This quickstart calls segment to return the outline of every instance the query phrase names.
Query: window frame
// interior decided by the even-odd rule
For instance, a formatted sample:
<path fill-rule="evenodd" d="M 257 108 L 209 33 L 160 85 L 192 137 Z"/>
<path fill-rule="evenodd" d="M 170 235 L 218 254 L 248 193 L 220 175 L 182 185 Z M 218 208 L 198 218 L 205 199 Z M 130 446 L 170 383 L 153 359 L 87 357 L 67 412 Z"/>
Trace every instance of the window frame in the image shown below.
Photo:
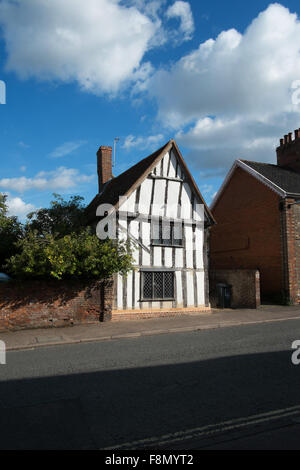
<path fill-rule="evenodd" d="M 170 239 L 163 240 L 162 236 L 163 226 L 163 220 L 158 220 L 160 221 L 152 221 L 151 224 L 151 246 L 166 247 L 184 248 L 184 238 L 183 234 L 184 228 L 183 224 L 181 221 L 180 223 L 172 221 L 167 221 L 170 226 Z M 175 239 L 174 236 L 174 232 L 175 224 L 181 224 L 181 239 Z M 155 239 L 152 237 L 153 233 L 153 224 L 156 224 L 155 223 L 159 225 L 159 239 Z M 178 240 L 181 242 L 179 243 L 175 243 L 174 240 Z"/>
<path fill-rule="evenodd" d="M 175 270 L 167 269 L 163 268 L 161 269 L 146 269 L 140 271 L 141 280 L 140 285 L 140 301 L 144 302 L 157 301 L 175 301 Z M 163 293 L 163 297 L 154 297 L 154 277 L 155 273 L 163 273 L 163 284 L 162 289 Z M 173 297 L 164 297 L 165 287 L 165 275 L 172 273 L 172 283 Z M 145 274 L 151 273 L 151 291 L 152 297 L 144 297 L 144 290 Z"/>

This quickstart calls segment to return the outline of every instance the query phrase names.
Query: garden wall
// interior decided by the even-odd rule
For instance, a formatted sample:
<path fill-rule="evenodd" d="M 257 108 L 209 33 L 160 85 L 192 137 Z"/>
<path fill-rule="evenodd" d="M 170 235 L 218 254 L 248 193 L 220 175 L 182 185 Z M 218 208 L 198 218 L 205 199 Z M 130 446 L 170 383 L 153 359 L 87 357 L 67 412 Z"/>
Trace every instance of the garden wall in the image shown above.
<path fill-rule="evenodd" d="M 0 331 L 18 329 L 46 327 L 51 327 L 89 323 L 97 323 L 100 321 L 107 321 L 111 319 L 113 292 L 113 281 L 90 281 L 68 280 L 58 281 L 52 280 L 50 281 L 14 281 L 0 284 Z"/>
<path fill-rule="evenodd" d="M 246 269 L 214 269 L 210 271 L 210 296 L 211 306 L 216 307 L 218 303 L 217 292 L 217 283 L 224 283 L 232 286 L 231 290 L 232 296 L 231 308 L 256 308 L 260 306 L 260 275 L 258 270 Z"/>

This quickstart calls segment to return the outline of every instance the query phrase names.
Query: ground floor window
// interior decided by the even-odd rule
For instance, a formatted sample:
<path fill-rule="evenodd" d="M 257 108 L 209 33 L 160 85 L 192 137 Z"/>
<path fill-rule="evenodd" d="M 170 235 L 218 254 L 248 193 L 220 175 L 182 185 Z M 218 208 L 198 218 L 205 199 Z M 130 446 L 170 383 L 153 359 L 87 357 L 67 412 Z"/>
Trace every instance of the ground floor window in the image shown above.
<path fill-rule="evenodd" d="M 145 271 L 141 273 L 142 275 L 142 300 L 174 300 L 174 271 Z"/>

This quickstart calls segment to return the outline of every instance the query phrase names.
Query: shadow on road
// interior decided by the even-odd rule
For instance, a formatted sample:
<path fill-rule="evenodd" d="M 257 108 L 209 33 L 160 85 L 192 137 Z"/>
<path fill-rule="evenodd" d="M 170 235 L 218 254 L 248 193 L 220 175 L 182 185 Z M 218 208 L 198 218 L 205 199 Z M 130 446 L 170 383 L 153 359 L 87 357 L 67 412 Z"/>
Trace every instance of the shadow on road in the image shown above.
<path fill-rule="evenodd" d="M 21 380 L 12 380 L 0 383 L 0 422 L 1 434 L 0 445 L 1 449 L 97 449 L 151 437 L 163 435 L 228 420 L 293 406 L 300 404 L 300 367 L 293 366 L 291 362 L 291 351 L 227 357 L 181 364 L 152 367 L 125 369 Z"/>

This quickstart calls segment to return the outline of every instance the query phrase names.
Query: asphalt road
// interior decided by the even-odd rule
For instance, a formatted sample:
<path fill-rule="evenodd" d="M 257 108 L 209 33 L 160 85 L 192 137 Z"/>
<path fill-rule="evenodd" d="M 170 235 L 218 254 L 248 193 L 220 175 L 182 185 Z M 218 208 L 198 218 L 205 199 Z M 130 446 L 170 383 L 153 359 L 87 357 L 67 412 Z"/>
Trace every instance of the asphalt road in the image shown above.
<path fill-rule="evenodd" d="M 169 449 L 224 448 L 273 448 L 300 448 L 300 367 L 291 363 L 291 343 L 300 338 L 300 320 L 289 321 L 202 331 L 52 347 L 33 350 L 7 352 L 7 365 L 0 365 L 0 449 L 102 449 L 106 448 L 127 449 L 156 448 Z"/>

